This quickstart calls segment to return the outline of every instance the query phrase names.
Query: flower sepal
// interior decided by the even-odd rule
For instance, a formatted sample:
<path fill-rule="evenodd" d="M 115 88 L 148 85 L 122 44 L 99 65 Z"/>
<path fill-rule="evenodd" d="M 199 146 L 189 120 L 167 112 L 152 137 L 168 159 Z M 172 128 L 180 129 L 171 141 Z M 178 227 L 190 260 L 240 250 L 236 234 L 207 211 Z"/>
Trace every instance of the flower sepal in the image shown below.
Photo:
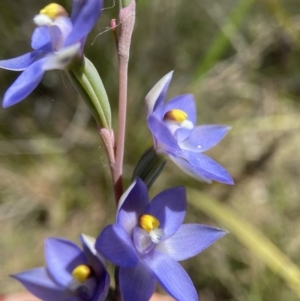
<path fill-rule="evenodd" d="M 101 79 L 94 65 L 85 57 L 83 57 L 83 64 L 71 64 L 68 74 L 73 84 L 78 91 L 83 97 L 83 98 L 90 109 L 99 126 L 103 128 L 111 129 L 111 110 L 109 100 L 105 88 Z"/>
<path fill-rule="evenodd" d="M 157 154 L 153 147 L 150 147 L 143 153 L 136 166 L 133 173 L 132 180 L 132 181 L 136 179 L 138 177 L 144 181 L 148 188 L 149 189 L 163 170 L 166 163 L 166 161 L 163 156 Z"/>

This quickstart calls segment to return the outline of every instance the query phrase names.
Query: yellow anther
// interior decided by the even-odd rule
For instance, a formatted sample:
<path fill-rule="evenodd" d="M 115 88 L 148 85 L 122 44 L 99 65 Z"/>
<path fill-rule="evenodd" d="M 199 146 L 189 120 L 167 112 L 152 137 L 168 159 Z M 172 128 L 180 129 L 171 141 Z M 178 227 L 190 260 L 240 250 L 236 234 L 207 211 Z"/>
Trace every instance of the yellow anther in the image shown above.
<path fill-rule="evenodd" d="M 160 224 L 158 220 L 153 216 L 152 215 L 144 214 L 139 219 L 139 226 L 143 229 L 149 233 L 153 230 L 158 228 Z"/>
<path fill-rule="evenodd" d="M 186 120 L 188 116 L 186 112 L 183 111 L 178 109 L 174 109 L 169 111 L 164 115 L 164 120 L 169 120 L 173 121 L 180 122 L 180 123 Z"/>
<path fill-rule="evenodd" d="M 66 16 L 68 15 L 65 9 L 60 5 L 56 3 L 52 3 L 48 5 L 41 10 L 40 9 L 40 14 L 46 15 L 52 19 L 54 19 L 60 16 Z"/>
<path fill-rule="evenodd" d="M 72 274 L 73 278 L 77 280 L 80 283 L 84 282 L 85 280 L 91 276 L 92 272 L 90 267 L 86 265 L 79 265 L 73 270 Z"/>

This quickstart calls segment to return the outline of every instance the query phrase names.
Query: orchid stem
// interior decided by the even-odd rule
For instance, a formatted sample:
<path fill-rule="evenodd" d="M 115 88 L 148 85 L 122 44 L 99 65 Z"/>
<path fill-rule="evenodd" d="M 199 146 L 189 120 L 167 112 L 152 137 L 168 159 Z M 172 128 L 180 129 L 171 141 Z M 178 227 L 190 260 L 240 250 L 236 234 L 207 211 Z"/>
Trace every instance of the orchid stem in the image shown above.
<path fill-rule="evenodd" d="M 118 130 L 115 149 L 116 156 L 115 163 L 112 169 L 113 173 L 113 180 L 116 203 L 117 204 L 123 192 L 123 185 L 122 180 L 123 168 L 124 148 L 125 138 L 126 120 L 127 98 L 128 76 L 128 66 L 130 49 L 131 39 L 135 21 L 135 0 L 132 0 L 131 4 L 124 9 L 120 10 L 119 17 L 120 29 L 119 33 L 118 50 L 119 72 L 119 101 L 118 124 Z"/>
<path fill-rule="evenodd" d="M 124 147 L 125 139 L 126 120 L 127 98 L 128 71 L 128 58 L 119 55 L 119 95 L 118 130 L 118 134 L 116 144 L 116 155 L 115 174 L 114 183 L 116 186 L 117 190 L 115 190 L 116 194 L 116 201 L 118 201 L 123 192 L 122 178 L 123 168 Z"/>

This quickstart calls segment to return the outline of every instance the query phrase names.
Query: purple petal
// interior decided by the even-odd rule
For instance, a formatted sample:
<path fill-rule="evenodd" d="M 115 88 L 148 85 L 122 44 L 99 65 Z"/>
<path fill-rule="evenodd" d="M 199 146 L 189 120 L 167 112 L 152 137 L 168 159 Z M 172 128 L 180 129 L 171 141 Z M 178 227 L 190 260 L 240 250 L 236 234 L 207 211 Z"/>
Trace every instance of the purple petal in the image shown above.
<path fill-rule="evenodd" d="M 44 60 L 40 60 L 30 65 L 26 70 L 24 70 L 21 74 L 15 81 L 8 89 L 5 94 L 2 106 L 5 108 L 13 105 L 21 101 L 25 98 L 37 87 L 41 80 L 44 74 L 44 71 L 42 67 Z"/>
<path fill-rule="evenodd" d="M 131 235 L 133 228 L 137 225 L 139 217 L 144 213 L 149 202 L 148 193 L 147 188 L 145 184 L 141 179 L 137 178 L 135 182 L 128 188 L 122 196 L 119 202 L 119 207 L 117 215 L 117 224 L 121 225 L 127 232 Z"/>
<path fill-rule="evenodd" d="M 151 252 L 151 256 L 145 256 L 144 260 L 149 267 L 151 269 L 162 286 L 167 292 L 177 300 L 184 301 L 198 301 L 198 296 L 194 286 L 190 278 L 183 268 L 175 260 L 168 256 L 155 250 Z"/>
<path fill-rule="evenodd" d="M 71 295 L 66 288 L 58 285 L 50 278 L 45 268 L 41 267 L 37 268 L 12 275 L 12 277 L 21 282 L 29 292 L 41 299 L 45 301 L 51 301 L 55 300 L 59 301 L 63 300 L 67 298 Z"/>
<path fill-rule="evenodd" d="M 65 46 L 68 46 L 72 44 L 80 41 L 80 40 L 85 38 L 92 29 L 100 16 L 103 5 L 103 0 L 88 0 L 90 1 L 81 2 L 75 1 L 73 5 L 75 5 L 74 9 L 78 10 L 72 13 L 72 17 L 74 18 L 73 23 L 73 29 L 71 33 L 65 42 Z"/>
<path fill-rule="evenodd" d="M 148 301 L 154 292 L 155 288 L 155 278 L 153 274 L 145 264 L 141 261 L 134 267 L 130 268 L 125 268 L 121 267 L 119 271 L 119 277 L 121 292 L 124 301 Z"/>
<path fill-rule="evenodd" d="M 74 22 L 80 12 L 82 8 L 88 0 L 73 0 L 72 2 L 72 6 L 71 19 L 74 24 Z"/>
<path fill-rule="evenodd" d="M 184 219 L 186 212 L 187 203 L 186 198 L 185 187 L 176 187 L 164 191 L 158 194 L 150 203 L 146 211 L 147 214 L 151 214 L 159 220 L 160 224 L 160 228 L 162 228 L 164 232 L 163 240 L 174 234 L 180 227 Z"/>
<path fill-rule="evenodd" d="M 196 125 L 197 115 L 197 111 L 195 102 L 194 98 L 192 94 L 184 94 L 173 98 L 169 101 L 167 103 L 164 109 L 163 115 L 167 113 L 169 111 L 174 109 L 178 109 L 183 111 L 187 113 L 188 117 L 187 116 L 187 120 L 191 121 L 194 125 Z"/>
<path fill-rule="evenodd" d="M 157 245 L 156 249 L 168 255 L 177 261 L 183 260 L 187 259 L 196 255 L 202 251 L 218 239 L 225 235 L 227 232 L 221 229 L 198 224 L 186 224 L 181 226 L 177 232 L 172 236 Z"/>
<path fill-rule="evenodd" d="M 62 301 L 83 301 L 83 300 L 80 296 L 76 295 L 74 295 L 70 297 Z M 53 299 L 51 300 L 53 301 Z"/>
<path fill-rule="evenodd" d="M 29 67 L 32 62 L 37 54 L 37 51 L 33 51 L 20 56 L 19 56 L 15 58 L 4 60 L 0 60 L 0 68 L 1 68 L 14 71 L 22 71 Z"/>
<path fill-rule="evenodd" d="M 213 180 L 223 183 L 227 184 L 232 185 L 234 184 L 233 180 L 225 168 L 224 168 L 216 162 L 208 157 L 202 154 L 197 153 L 188 151 L 184 151 L 184 158 L 180 157 L 177 157 L 170 155 L 170 157 L 176 165 L 177 165 L 184 171 L 193 177 L 197 179 L 203 180 L 210 183 L 212 179 Z"/>
<path fill-rule="evenodd" d="M 161 119 L 162 118 L 164 101 L 169 85 L 173 75 L 173 71 L 171 71 L 156 83 L 155 85 L 146 96 L 145 100 L 146 102 L 148 116 L 154 112 L 155 110 L 155 114 Z"/>
<path fill-rule="evenodd" d="M 107 259 L 112 262 L 116 265 L 124 267 L 131 267 L 135 266 L 138 262 L 139 258 L 134 246 L 131 238 L 124 228 L 117 224 L 106 226 L 99 236 L 96 241 L 95 247 L 97 251 Z"/>
<path fill-rule="evenodd" d="M 164 123 L 158 119 L 153 115 L 148 116 L 148 125 L 155 139 L 156 145 L 155 144 L 156 151 L 160 151 L 171 152 L 172 154 L 176 154 L 176 153 L 181 151 L 178 145 L 176 140 L 173 136 L 170 131 Z"/>
<path fill-rule="evenodd" d="M 64 239 L 56 238 L 47 238 L 45 241 L 45 256 L 47 269 L 50 275 L 55 282 L 62 286 L 67 286 L 73 279 L 72 275 L 72 271 L 79 265 L 83 264 L 87 264 L 85 257 L 81 249 L 77 245 L 70 241 Z"/>
<path fill-rule="evenodd" d="M 82 244 L 83 248 L 83 251 L 87 261 L 88 265 L 92 267 L 97 277 L 100 277 L 106 270 L 105 271 L 106 260 L 96 251 L 95 246 L 95 242 L 96 242 L 95 238 L 85 235 L 81 234 L 80 236 L 80 240 Z"/>
<path fill-rule="evenodd" d="M 203 152 L 213 147 L 221 141 L 226 134 L 231 127 L 220 125 L 204 125 L 202 126 L 198 126 L 193 129 L 190 133 L 188 138 L 180 143 L 181 148 L 196 152 Z"/>
<path fill-rule="evenodd" d="M 92 301 L 104 301 L 106 298 L 107 297 L 110 285 L 110 278 L 109 274 L 105 271 L 101 277 L 98 286 L 97 292 L 96 292 L 94 297 Z"/>
<path fill-rule="evenodd" d="M 38 49 L 43 48 L 47 45 L 51 44 L 51 40 L 48 26 L 40 26 L 42 27 L 38 27 L 35 29 L 31 38 L 31 47 L 34 49 Z"/>

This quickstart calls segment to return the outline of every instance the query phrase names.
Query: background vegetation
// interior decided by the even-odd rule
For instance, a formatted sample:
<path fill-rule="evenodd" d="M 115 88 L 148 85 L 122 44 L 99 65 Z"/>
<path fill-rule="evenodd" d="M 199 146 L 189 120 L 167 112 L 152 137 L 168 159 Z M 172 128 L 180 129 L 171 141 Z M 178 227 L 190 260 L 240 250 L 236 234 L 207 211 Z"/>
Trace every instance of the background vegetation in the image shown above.
<path fill-rule="evenodd" d="M 150 133 L 146 127 L 144 109 L 144 97 L 157 80 L 171 70 L 175 70 L 168 97 L 188 92 L 195 94 L 198 108 L 198 124 L 217 123 L 231 125 L 232 129 L 223 142 L 208 153 L 229 170 L 237 185 L 230 187 L 217 183 L 207 185 L 189 178 L 170 162 L 150 192 L 152 196 L 166 188 L 183 184 L 188 186 L 190 204 L 186 221 L 222 226 L 231 230 L 229 234 L 200 255 L 183 263 L 201 296 L 202 301 L 227 301 L 298 300 L 297 287 L 298 270 L 288 259 L 300 267 L 300 144 L 299 140 L 300 118 L 300 54 L 299 50 L 300 6 L 297 0 L 170 0 L 138 0 L 137 19 L 131 52 L 128 125 L 125 160 L 125 180 L 128 185 L 135 164 L 142 153 L 152 142 Z M 48 236 L 61 236 L 78 242 L 79 232 L 96 236 L 105 224 L 113 222 L 115 211 L 107 161 L 93 121 L 86 107 L 61 71 L 48 72 L 39 86 L 24 102 L 8 109 L 0 109 L 0 294 L 22 290 L 21 286 L 7 275 L 43 264 L 43 239 Z M 0 58 L 4 59 L 17 56 L 30 50 L 30 37 L 34 27 L 32 18 L 48 1 L 0 0 Z M 117 10 L 112 0 L 105 0 L 107 8 L 86 43 L 86 54 L 96 65 L 107 89 L 115 118 L 117 114 L 117 64 L 113 34 L 106 30 L 111 18 L 116 18 Z M 14 72 L 0 70 L 0 96 L 18 75 Z M 57 1 L 69 9 L 71 1 Z"/>

